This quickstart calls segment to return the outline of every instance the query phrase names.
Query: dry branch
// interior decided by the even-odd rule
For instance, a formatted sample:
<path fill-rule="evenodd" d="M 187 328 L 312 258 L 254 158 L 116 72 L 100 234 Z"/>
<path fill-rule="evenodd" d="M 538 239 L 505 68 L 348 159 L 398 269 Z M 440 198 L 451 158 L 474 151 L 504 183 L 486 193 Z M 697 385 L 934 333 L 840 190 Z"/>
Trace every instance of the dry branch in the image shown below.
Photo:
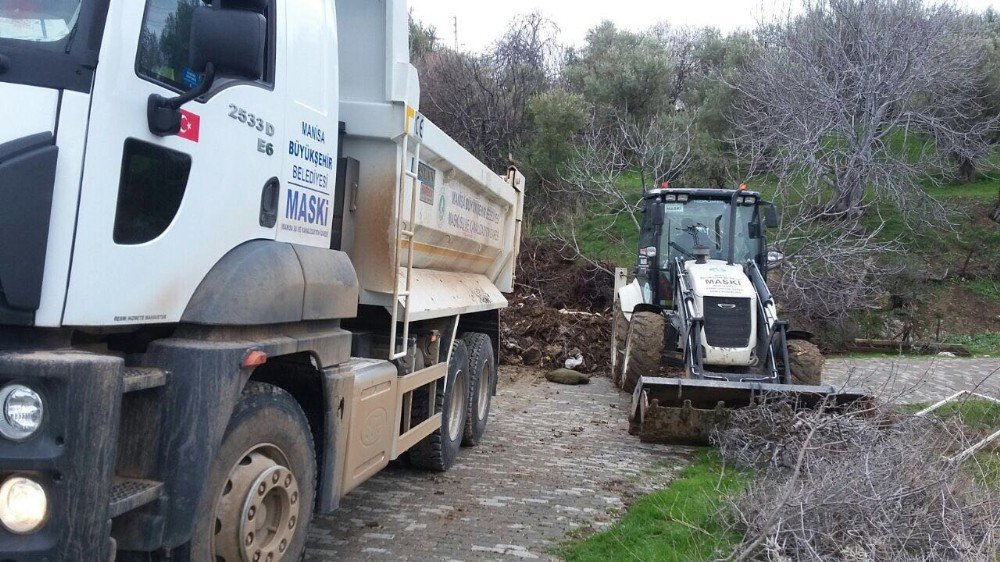
<path fill-rule="evenodd" d="M 974 560 L 994 561 L 1000 552 L 1000 498 L 996 492 L 983 487 L 968 473 L 968 467 L 948 462 L 948 453 L 963 448 L 968 443 L 958 422 L 904 415 L 879 406 L 840 414 L 794 410 L 785 402 L 736 411 L 728 428 L 715 436 L 723 457 L 733 464 L 757 468 L 761 478 L 733 503 L 736 527 L 746 538 L 732 559 L 801 560 Z"/>

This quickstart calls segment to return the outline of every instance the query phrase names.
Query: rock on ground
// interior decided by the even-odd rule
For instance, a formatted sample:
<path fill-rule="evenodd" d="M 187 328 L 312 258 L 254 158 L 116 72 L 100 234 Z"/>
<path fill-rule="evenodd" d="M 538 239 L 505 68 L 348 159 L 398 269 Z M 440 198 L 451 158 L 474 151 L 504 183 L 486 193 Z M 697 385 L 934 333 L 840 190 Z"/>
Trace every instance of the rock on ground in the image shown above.
<path fill-rule="evenodd" d="M 545 378 L 550 382 L 566 385 L 576 385 L 589 384 L 591 379 L 587 376 L 578 372 L 568 369 L 557 369 L 546 373 Z"/>

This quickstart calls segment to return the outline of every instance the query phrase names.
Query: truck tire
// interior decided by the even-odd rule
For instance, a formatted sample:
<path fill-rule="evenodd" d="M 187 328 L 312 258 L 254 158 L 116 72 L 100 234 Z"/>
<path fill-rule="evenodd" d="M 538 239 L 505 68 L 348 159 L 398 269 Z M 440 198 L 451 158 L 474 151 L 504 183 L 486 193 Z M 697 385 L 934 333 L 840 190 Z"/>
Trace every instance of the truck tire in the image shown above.
<path fill-rule="evenodd" d="M 623 366 L 622 381 L 622 389 L 630 393 L 634 390 L 639 378 L 643 376 L 658 376 L 660 369 L 661 359 L 664 343 L 665 318 L 661 313 L 643 311 L 633 313 L 626 341 L 626 348 Z"/>
<path fill-rule="evenodd" d="M 462 341 L 458 341 L 453 344 L 447 378 L 447 389 L 441 389 L 442 385 L 438 383 L 435 401 L 435 411 L 442 413 L 442 426 L 409 450 L 409 460 L 411 465 L 421 469 L 441 472 L 449 470 L 453 466 L 462 443 L 465 428 L 469 397 L 469 364 L 466 344 Z"/>
<path fill-rule="evenodd" d="M 803 340 L 791 340 L 787 342 L 788 348 L 789 364 L 791 375 L 791 383 L 799 385 L 820 385 L 822 380 L 822 372 L 825 361 L 818 347 L 810 342 Z"/>
<path fill-rule="evenodd" d="M 246 387 L 231 417 L 219 451 L 212 465 L 198 512 L 198 524 L 189 547 L 191 561 L 241 562 L 247 560 L 299 561 L 303 559 L 309 523 L 312 517 L 316 491 L 316 465 L 313 438 L 306 416 L 293 398 L 288 393 L 273 385 L 251 382 Z"/>
<path fill-rule="evenodd" d="M 623 368 L 624 361 L 623 361 L 629 325 L 628 320 L 621 307 L 621 302 L 617 299 L 614 304 L 613 314 L 611 344 L 611 380 L 617 387 L 621 388 L 623 384 L 621 376 Z"/>
<path fill-rule="evenodd" d="M 466 416 L 466 421 L 462 444 L 466 446 L 474 446 L 480 443 L 486 430 L 494 385 L 493 380 L 495 376 L 495 358 L 491 339 L 487 335 L 479 333 L 467 333 L 462 336 L 463 341 L 466 345 L 469 352 L 469 368 L 470 394 Z"/>

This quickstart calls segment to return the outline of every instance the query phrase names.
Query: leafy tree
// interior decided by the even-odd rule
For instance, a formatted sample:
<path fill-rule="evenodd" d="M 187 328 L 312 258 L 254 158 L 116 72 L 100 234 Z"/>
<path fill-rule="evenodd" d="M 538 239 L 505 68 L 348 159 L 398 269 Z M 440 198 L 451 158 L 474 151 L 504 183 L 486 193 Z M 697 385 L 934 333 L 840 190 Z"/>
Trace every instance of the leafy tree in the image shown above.
<path fill-rule="evenodd" d="M 582 95 L 561 89 L 556 89 L 536 95 L 528 102 L 527 117 L 532 134 L 521 159 L 538 178 L 550 185 L 558 183 L 560 173 L 568 161 L 572 158 L 574 151 L 573 143 L 577 134 L 584 129 L 590 116 L 589 107 Z"/>
<path fill-rule="evenodd" d="M 692 141 L 692 160 L 684 179 L 688 185 L 705 184 L 717 187 L 733 187 L 746 178 L 738 171 L 739 163 L 732 142 L 734 131 L 729 115 L 733 102 L 733 90 L 727 84 L 738 79 L 753 48 L 753 39 L 748 33 L 740 32 L 724 36 L 716 29 L 703 29 L 695 36 L 690 57 L 692 61 L 684 87 L 680 93 L 680 101 L 687 110 L 696 112 Z"/>
<path fill-rule="evenodd" d="M 436 27 L 431 25 L 426 26 L 420 21 L 415 19 L 411 10 L 409 14 L 409 47 L 411 60 L 416 61 L 422 58 L 438 48 L 438 44 L 439 40 Z"/>
<path fill-rule="evenodd" d="M 169 68 L 165 70 L 172 75 L 188 66 L 189 60 L 192 21 L 195 8 L 200 5 L 200 0 L 180 0 L 177 5 L 177 11 L 168 15 L 159 39 L 161 52 L 166 55 L 165 63 Z M 179 75 L 169 76 L 176 81 L 182 80 Z"/>
<path fill-rule="evenodd" d="M 585 46 L 579 51 L 572 51 L 568 54 L 566 66 L 566 78 L 573 89 L 583 94 L 588 101 L 596 105 L 626 111 L 639 119 L 648 119 L 660 112 L 669 104 L 675 81 L 675 68 L 664 46 L 650 35 L 621 30 L 609 22 L 605 22 L 587 33 Z"/>

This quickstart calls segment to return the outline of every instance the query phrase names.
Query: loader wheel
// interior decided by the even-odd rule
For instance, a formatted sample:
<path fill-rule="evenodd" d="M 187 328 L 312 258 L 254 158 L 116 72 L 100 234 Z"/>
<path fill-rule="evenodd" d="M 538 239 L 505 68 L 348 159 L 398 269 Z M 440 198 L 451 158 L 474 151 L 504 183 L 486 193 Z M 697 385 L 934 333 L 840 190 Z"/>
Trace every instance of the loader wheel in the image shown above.
<path fill-rule="evenodd" d="M 643 376 L 655 376 L 659 374 L 664 341 L 665 317 L 658 313 L 645 311 L 633 313 L 626 341 L 625 354 L 623 362 L 622 385 L 623 390 L 630 393 L 634 390 L 639 378 Z"/>
<path fill-rule="evenodd" d="M 308 527 L 312 516 L 316 490 L 316 469 L 313 439 L 307 419 L 296 401 L 286 392 L 272 385 L 251 382 L 247 386 L 231 418 L 218 454 L 213 463 L 198 513 L 198 522 L 190 546 L 190 561 L 209 560 L 217 562 L 272 561 L 298 561 L 303 558 Z"/>
<path fill-rule="evenodd" d="M 469 352 L 469 370 L 470 390 L 466 416 L 466 421 L 462 444 L 466 446 L 474 446 L 479 444 L 484 434 L 486 429 L 494 384 L 495 370 L 495 361 L 492 342 L 487 335 L 479 333 L 467 333 L 461 337 L 466 345 Z"/>
<path fill-rule="evenodd" d="M 789 363 L 792 384 L 803 385 L 817 385 L 821 384 L 823 368 L 825 361 L 818 347 L 810 342 L 802 340 L 791 340 L 787 342 L 788 346 Z"/>
<path fill-rule="evenodd" d="M 455 461 L 463 440 L 469 397 L 469 364 L 467 347 L 463 341 L 457 341 L 453 345 L 447 378 L 447 389 L 442 388 L 442 381 L 438 381 L 435 402 L 435 412 L 442 412 L 442 426 L 409 450 L 409 461 L 412 466 L 422 469 L 443 472 L 451 468 Z"/>
<path fill-rule="evenodd" d="M 611 343 L 611 380 L 617 387 L 621 388 L 623 383 L 621 377 L 621 373 L 623 369 L 627 334 L 628 334 L 629 322 L 622 309 L 620 300 L 616 300 L 614 304 Z"/>

